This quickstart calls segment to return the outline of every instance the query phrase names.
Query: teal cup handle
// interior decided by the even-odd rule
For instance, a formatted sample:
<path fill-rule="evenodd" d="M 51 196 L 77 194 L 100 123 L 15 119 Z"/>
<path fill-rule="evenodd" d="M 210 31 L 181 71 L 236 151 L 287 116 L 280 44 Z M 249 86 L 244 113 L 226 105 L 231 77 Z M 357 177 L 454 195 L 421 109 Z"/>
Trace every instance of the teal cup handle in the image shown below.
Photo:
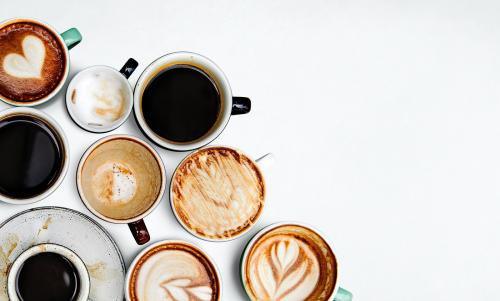
<path fill-rule="evenodd" d="M 68 49 L 71 49 L 81 42 L 82 38 L 82 36 L 80 32 L 76 28 L 72 28 L 60 34 L 62 37 Z"/>
<path fill-rule="evenodd" d="M 353 298 L 353 294 L 348 291 L 340 287 L 339 288 L 335 297 L 334 296 L 334 301 L 351 301 Z"/>

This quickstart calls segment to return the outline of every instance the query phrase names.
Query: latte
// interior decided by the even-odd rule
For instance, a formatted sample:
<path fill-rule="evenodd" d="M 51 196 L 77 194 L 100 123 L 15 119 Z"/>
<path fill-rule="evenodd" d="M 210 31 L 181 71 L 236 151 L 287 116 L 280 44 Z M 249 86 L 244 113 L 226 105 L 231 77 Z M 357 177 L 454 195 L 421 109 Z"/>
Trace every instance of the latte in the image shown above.
<path fill-rule="evenodd" d="M 203 238 L 214 240 L 226 240 L 239 236 L 248 230 L 257 220 L 263 210 L 265 195 L 265 186 L 263 177 L 255 162 L 239 151 L 225 147 L 209 147 L 197 151 L 186 158 L 177 169 L 172 180 L 171 193 L 172 207 L 178 219 L 184 227 L 194 234 Z"/>
<path fill-rule="evenodd" d="M 337 262 L 332 250 L 324 239 L 314 231 L 303 226 L 292 224 L 283 224 L 266 231 L 251 244 L 245 254 L 243 265 L 243 282 L 248 295 L 252 300 L 281 301 L 299 300 L 310 301 L 323 301 L 330 300 L 336 285 L 337 273 Z"/>
<path fill-rule="evenodd" d="M 42 99 L 58 88 L 65 76 L 66 68 L 66 60 L 65 47 L 54 33 L 46 27 L 38 23 L 25 21 L 17 21 L 19 22 L 9 23 L 0 28 L 0 95 L 4 98 L 16 102 L 26 103 Z"/>
<path fill-rule="evenodd" d="M 128 299 L 132 301 L 213 301 L 220 300 L 220 278 L 214 265 L 208 257 L 198 248 L 188 243 L 171 241 L 158 244 L 149 249 L 143 254 L 139 255 L 139 258 L 129 273 Z"/>
<path fill-rule="evenodd" d="M 139 216 L 151 208 L 157 201 L 159 195 L 161 195 L 163 174 L 162 169 L 156 157 L 149 148 L 135 140 L 122 137 L 116 137 L 96 146 L 80 165 L 78 176 L 79 183 L 78 187 L 82 197 L 89 208 L 108 218 L 116 220 L 126 220 Z"/>

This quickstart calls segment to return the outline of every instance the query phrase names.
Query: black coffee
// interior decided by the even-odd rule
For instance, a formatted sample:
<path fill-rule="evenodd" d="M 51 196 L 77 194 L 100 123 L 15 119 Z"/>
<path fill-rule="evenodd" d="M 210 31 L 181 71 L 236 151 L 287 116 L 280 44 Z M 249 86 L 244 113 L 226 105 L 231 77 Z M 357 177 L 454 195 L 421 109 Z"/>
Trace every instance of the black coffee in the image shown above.
<path fill-rule="evenodd" d="M 28 116 L 14 115 L 0 121 L 0 164 L 2 172 L 0 172 L 0 193 L 6 196 L 14 198 L 29 198 L 40 194 L 50 187 L 57 179 L 61 171 L 63 163 L 63 150 L 60 142 L 58 138 L 50 128 L 42 121 L 34 117 Z"/>
<path fill-rule="evenodd" d="M 35 255 L 27 259 L 21 267 L 16 278 L 16 288 L 18 296 L 22 301 L 69 301 L 76 300 L 79 292 L 79 279 L 77 270 L 69 260 L 62 256 L 55 253 L 47 252 Z"/>
<path fill-rule="evenodd" d="M 164 139 L 176 142 L 190 142 L 202 137 L 209 132 L 217 121 L 221 105 L 220 95 L 215 84 L 203 71 L 189 65 L 179 65 L 163 71 L 154 77 L 148 84 L 142 96 L 142 112 L 145 120 L 151 130 Z"/>

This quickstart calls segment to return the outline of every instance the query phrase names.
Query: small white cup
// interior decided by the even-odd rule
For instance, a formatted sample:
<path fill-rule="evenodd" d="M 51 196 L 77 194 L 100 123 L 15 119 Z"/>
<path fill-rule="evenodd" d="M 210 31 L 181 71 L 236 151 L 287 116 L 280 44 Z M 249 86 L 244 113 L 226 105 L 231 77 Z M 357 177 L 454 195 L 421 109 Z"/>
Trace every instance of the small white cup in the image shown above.
<path fill-rule="evenodd" d="M 108 66 L 102 65 L 92 66 L 84 69 L 76 74 L 69 83 L 66 93 L 66 107 L 69 114 L 73 121 L 84 130 L 96 133 L 102 133 L 111 131 L 119 127 L 126 121 L 132 110 L 133 102 L 133 91 L 128 79 L 138 65 L 137 61 L 131 58 L 130 58 L 121 69 L 120 71 Z M 107 125 L 101 124 L 89 123 L 82 119 L 79 113 L 74 97 L 76 97 L 77 101 L 87 101 L 84 99 L 78 99 L 78 90 L 76 89 L 80 81 L 86 78 L 95 76 L 97 74 L 109 74 L 114 79 L 120 82 L 121 86 L 126 89 L 123 101 L 125 107 L 120 117 Z"/>
<path fill-rule="evenodd" d="M 25 251 L 15 259 L 9 271 L 7 279 L 7 288 L 9 299 L 12 301 L 21 301 L 16 292 L 16 280 L 19 270 L 27 259 L 37 254 L 49 252 L 58 254 L 69 260 L 75 268 L 79 277 L 79 292 L 75 301 L 87 301 L 90 293 L 90 279 L 88 271 L 83 261 L 74 252 L 67 248 L 56 244 L 45 243 L 33 246 Z"/>
<path fill-rule="evenodd" d="M 156 144 L 164 148 L 175 151 L 187 151 L 197 149 L 209 143 L 218 137 L 222 132 L 229 121 L 231 115 L 238 115 L 248 113 L 251 108 L 251 104 L 250 99 L 243 97 L 237 97 L 233 96 L 229 82 L 220 68 L 213 62 L 209 59 L 199 54 L 188 52 L 175 52 L 163 56 L 154 61 L 143 71 L 136 84 L 134 91 L 134 115 L 140 128 L 144 134 Z M 161 72 L 177 65 L 188 65 L 202 70 L 207 74 L 217 87 L 221 100 L 221 111 L 218 120 L 209 133 L 194 141 L 185 143 L 177 143 L 165 139 L 156 134 L 148 125 L 143 115 L 141 103 L 142 103 L 142 95 L 152 78 Z"/>

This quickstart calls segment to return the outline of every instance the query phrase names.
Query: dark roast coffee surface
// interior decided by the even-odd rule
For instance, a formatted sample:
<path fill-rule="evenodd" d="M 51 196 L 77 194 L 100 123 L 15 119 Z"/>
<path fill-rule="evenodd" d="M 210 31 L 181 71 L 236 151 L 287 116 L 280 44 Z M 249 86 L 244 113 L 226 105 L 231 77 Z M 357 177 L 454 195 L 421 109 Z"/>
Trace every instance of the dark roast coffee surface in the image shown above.
<path fill-rule="evenodd" d="M 69 301 L 76 300 L 79 290 L 79 279 L 77 271 L 71 262 L 64 257 L 55 253 L 48 252 L 35 255 L 27 259 L 21 267 L 18 273 L 16 281 L 16 288 L 19 298 L 23 301 Z"/>
<path fill-rule="evenodd" d="M 0 193 L 9 197 L 18 198 L 27 198 L 35 196 L 43 192 L 53 184 L 59 175 L 63 162 L 63 153 L 57 138 L 46 124 L 35 118 L 27 116 L 13 116 L 0 121 L 0 164 L 1 168 L 0 177 Z"/>
<path fill-rule="evenodd" d="M 191 66 L 184 65 L 180 65 L 169 69 L 164 70 L 153 78 L 146 87 L 142 97 L 142 112 L 145 120 L 151 130 L 164 139 L 176 142 L 190 142 L 202 137 L 209 132 L 217 121 L 221 106 L 219 93 L 215 85 L 209 77 L 202 71 Z"/>

